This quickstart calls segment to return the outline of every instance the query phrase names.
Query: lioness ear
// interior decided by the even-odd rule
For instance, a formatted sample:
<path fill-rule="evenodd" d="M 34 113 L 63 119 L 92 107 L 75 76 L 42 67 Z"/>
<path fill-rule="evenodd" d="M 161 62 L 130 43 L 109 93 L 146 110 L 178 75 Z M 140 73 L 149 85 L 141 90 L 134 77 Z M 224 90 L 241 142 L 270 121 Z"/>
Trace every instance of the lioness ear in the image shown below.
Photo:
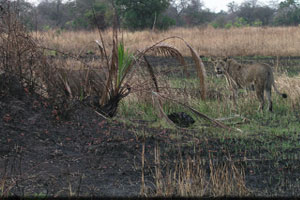
<path fill-rule="evenodd" d="M 227 57 L 222 60 L 225 62 L 227 62 L 228 58 L 229 57 Z"/>

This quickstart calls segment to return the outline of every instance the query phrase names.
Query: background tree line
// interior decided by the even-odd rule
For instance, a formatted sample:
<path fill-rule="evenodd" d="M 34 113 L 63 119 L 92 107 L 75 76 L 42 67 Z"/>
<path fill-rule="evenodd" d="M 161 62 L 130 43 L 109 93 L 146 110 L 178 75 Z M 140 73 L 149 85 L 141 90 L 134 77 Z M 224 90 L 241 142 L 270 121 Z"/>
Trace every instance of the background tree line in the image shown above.
<path fill-rule="evenodd" d="M 262 4 L 255 0 L 245 0 L 241 5 L 233 1 L 227 5 L 229 11 L 214 12 L 206 8 L 201 0 L 69 0 L 65 1 L 59 0 L 43 0 L 37 5 L 33 5 L 24 0 L 15 0 L 11 2 L 18 5 L 20 18 L 29 29 L 34 30 L 47 30 L 52 28 L 61 29 L 77 30 L 84 29 L 93 29 L 96 25 L 102 29 L 106 29 L 112 25 L 114 8 L 118 11 L 118 20 L 121 27 L 131 30 L 151 29 L 153 26 L 157 29 L 167 29 L 174 26 L 185 27 L 200 26 L 211 25 L 216 28 L 224 28 L 250 26 L 288 26 L 300 24 L 300 5 L 298 0 L 286 0 L 278 2 L 276 1 L 270 1 L 268 5 Z M 8 0 L 0 0 L 2 2 Z"/>

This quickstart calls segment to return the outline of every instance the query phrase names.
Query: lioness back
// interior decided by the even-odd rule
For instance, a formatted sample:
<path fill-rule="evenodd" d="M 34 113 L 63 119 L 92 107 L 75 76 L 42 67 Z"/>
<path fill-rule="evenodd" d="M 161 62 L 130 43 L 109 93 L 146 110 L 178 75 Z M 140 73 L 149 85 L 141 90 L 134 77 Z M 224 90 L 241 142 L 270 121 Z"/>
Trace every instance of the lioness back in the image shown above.
<path fill-rule="evenodd" d="M 272 69 L 269 65 L 256 63 L 258 64 L 245 65 L 246 70 L 245 68 L 246 73 L 245 76 L 247 85 L 250 84 L 254 82 L 259 82 L 264 85 L 267 86 L 271 87 L 271 85 L 274 81 L 273 78 L 273 74 Z M 268 85 L 265 85 L 266 84 Z"/>
<path fill-rule="evenodd" d="M 243 87 L 249 86 L 248 85 L 258 81 L 262 83 L 265 82 L 273 82 L 272 69 L 269 65 L 265 64 L 256 63 L 254 64 L 242 64 L 232 59 L 227 60 L 228 67 L 227 71 L 232 78 L 236 81 L 238 85 L 239 85 Z"/>

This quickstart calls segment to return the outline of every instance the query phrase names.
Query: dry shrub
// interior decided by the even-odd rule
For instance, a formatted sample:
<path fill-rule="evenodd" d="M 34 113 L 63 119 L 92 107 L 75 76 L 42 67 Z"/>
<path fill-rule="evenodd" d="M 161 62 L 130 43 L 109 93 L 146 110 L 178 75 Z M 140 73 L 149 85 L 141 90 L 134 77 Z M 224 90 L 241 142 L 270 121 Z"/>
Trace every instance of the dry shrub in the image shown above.
<path fill-rule="evenodd" d="M 4 74 L 4 76 L 8 82 L 10 78 L 17 80 L 22 86 L 26 88 L 31 92 L 35 92 L 42 87 L 39 83 L 39 77 L 37 74 L 41 71 L 47 72 L 49 66 L 43 54 L 43 51 L 40 50 L 35 42 L 25 28 L 19 21 L 16 14 L 16 8 L 15 4 L 8 1 L 4 1 L 2 7 L 0 25 L 0 73 Z"/>
<path fill-rule="evenodd" d="M 103 88 L 105 86 L 102 73 L 106 73 L 102 69 L 98 70 L 92 69 L 84 63 L 73 58 L 71 62 L 66 56 L 59 59 L 54 59 L 47 55 L 49 51 L 54 51 L 39 46 L 36 41 L 32 37 L 26 30 L 24 26 L 20 23 L 16 13 L 17 9 L 14 3 L 7 1 L 2 5 L 3 9 L 1 13 L 0 30 L 0 59 L 1 57 L 0 70 L 1 78 L 0 83 L 1 95 L 7 95 L 13 91 L 15 96 L 22 92 L 20 88 L 25 88 L 25 90 L 46 97 L 58 109 L 59 113 L 66 115 L 66 112 L 70 110 L 72 106 L 70 102 L 75 98 L 83 100 L 85 97 L 93 95 L 99 98 L 102 96 Z M 71 67 L 72 63 L 78 68 Z M 21 87 L 14 87 L 18 83 Z M 99 106 L 99 102 L 96 102 L 95 104 Z"/>
<path fill-rule="evenodd" d="M 93 61 L 85 63 L 77 59 L 72 58 L 68 57 L 67 58 L 57 57 L 59 58 L 54 58 L 49 61 L 52 67 L 52 76 L 42 76 L 45 85 L 47 85 L 48 91 L 50 96 L 58 98 L 64 96 L 64 98 L 80 98 L 84 98 L 88 96 L 101 96 L 104 90 L 106 75 L 107 70 L 101 66 L 102 65 L 98 62 Z"/>

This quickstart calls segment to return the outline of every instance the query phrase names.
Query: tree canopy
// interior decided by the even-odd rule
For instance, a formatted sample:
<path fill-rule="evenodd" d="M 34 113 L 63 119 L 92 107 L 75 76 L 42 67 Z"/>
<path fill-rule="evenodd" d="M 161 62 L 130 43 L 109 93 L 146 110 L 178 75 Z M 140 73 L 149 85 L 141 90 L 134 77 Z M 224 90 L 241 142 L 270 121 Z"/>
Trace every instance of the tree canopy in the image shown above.
<path fill-rule="evenodd" d="M 168 8 L 170 4 L 170 0 L 130 0 L 132 1 L 124 0 L 116 0 L 116 4 L 118 7 L 121 15 L 123 19 L 123 23 L 125 28 L 133 29 L 133 30 L 150 28 L 156 24 L 157 22 L 159 27 L 162 26 L 162 22 L 161 18 L 163 18 L 162 13 Z"/>
<path fill-rule="evenodd" d="M 245 0 L 243 3 L 239 4 L 234 1 L 230 2 L 227 6 L 227 11 L 214 12 L 206 8 L 202 0 L 105 0 L 70 0 L 66 1 L 58 0 L 41 0 L 38 5 L 32 5 L 25 0 L 15 0 L 10 2 L 18 5 L 21 19 L 29 29 L 46 30 L 51 28 L 68 29 L 92 29 L 96 27 L 103 29 L 110 27 L 113 23 L 114 9 L 116 12 L 120 27 L 131 30 L 154 29 L 165 29 L 175 26 L 182 26 L 186 27 L 211 25 L 216 28 L 224 28 L 248 26 L 294 26 L 300 24 L 300 5 L 298 0 L 285 0 L 278 3 L 270 3 L 270 5 L 262 4 L 255 0 Z"/>

